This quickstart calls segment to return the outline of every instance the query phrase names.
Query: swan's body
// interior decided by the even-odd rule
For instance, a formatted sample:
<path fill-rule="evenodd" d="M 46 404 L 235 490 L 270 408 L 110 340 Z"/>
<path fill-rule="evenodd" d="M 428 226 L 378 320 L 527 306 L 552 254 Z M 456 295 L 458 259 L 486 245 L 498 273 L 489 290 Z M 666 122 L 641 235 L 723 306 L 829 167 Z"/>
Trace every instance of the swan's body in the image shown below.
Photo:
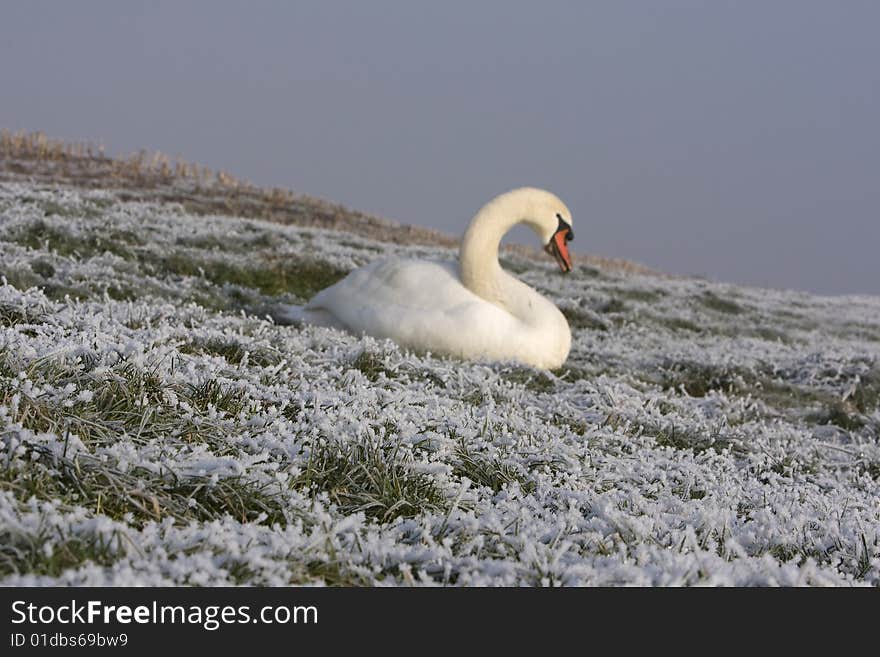
<path fill-rule="evenodd" d="M 486 205 L 474 218 L 462 241 L 459 263 L 394 258 L 374 262 L 352 272 L 344 279 L 320 292 L 304 307 L 290 307 L 286 314 L 288 319 L 308 322 L 391 339 L 405 347 L 467 359 L 513 360 L 541 368 L 557 368 L 566 360 L 570 347 L 571 335 L 567 320 L 552 302 L 502 269 L 498 262 L 498 247 L 502 236 L 515 224 L 525 222 L 535 229 L 549 247 L 555 240 L 564 253 L 555 252 L 565 271 L 571 266 L 565 242 L 570 238 L 570 213 L 558 199 L 548 192 L 528 188 L 506 193 Z"/>

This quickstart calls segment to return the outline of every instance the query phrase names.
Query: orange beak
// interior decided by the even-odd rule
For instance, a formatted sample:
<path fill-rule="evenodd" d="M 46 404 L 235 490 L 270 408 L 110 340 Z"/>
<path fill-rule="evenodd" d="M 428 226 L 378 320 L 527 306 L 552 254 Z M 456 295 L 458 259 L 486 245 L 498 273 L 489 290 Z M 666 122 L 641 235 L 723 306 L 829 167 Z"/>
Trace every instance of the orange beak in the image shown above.
<path fill-rule="evenodd" d="M 545 251 L 554 257 L 559 265 L 562 272 L 567 273 L 572 270 L 572 262 L 570 253 L 568 249 L 567 244 L 573 237 L 570 227 L 565 227 L 558 230 L 553 236 L 550 241 L 545 247 Z"/>

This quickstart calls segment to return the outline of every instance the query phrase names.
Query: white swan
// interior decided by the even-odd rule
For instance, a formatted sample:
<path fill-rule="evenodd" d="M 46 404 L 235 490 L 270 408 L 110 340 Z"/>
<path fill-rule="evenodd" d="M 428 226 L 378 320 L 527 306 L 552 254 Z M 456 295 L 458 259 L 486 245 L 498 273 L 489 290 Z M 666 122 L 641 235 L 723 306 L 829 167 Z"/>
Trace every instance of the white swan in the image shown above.
<path fill-rule="evenodd" d="M 549 254 L 553 255 L 564 273 L 573 268 L 567 244 L 573 237 L 570 211 L 554 194 L 535 188 L 519 188 L 496 197 L 477 212 L 463 238 L 458 263 L 395 258 L 377 261 L 353 271 L 344 279 L 318 293 L 304 307 L 286 306 L 278 319 L 317 324 L 390 339 L 408 348 L 467 359 L 513 360 L 547 370 L 561 366 L 570 351 L 571 333 L 565 317 L 552 302 L 502 269 L 497 259 L 501 237 L 517 223 L 525 223 L 537 233 Z"/>

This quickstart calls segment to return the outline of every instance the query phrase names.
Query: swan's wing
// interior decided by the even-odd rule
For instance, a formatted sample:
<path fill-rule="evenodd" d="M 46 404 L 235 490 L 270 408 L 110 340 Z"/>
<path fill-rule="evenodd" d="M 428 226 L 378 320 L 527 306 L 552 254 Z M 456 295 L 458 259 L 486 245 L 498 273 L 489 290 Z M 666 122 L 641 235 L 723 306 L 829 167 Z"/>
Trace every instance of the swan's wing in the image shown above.
<path fill-rule="evenodd" d="M 432 351 L 463 354 L 462 345 L 467 351 L 484 352 L 484 345 L 497 344 L 498 338 L 512 331 L 515 320 L 510 314 L 479 297 L 463 286 L 459 278 L 457 265 L 453 263 L 410 260 L 386 260 L 373 263 L 354 271 L 341 281 L 319 293 L 306 305 L 305 310 L 327 312 L 355 333 L 362 332 L 379 337 L 389 337 L 402 344 Z"/>
<path fill-rule="evenodd" d="M 459 279 L 457 266 L 453 263 L 402 259 L 392 259 L 373 262 L 352 272 L 344 279 L 318 293 L 305 307 L 309 309 L 327 309 L 335 312 L 343 310 L 343 302 L 360 306 L 359 299 L 383 306 L 395 306 L 401 309 L 424 310 L 452 306 L 479 298 L 462 285 Z"/>

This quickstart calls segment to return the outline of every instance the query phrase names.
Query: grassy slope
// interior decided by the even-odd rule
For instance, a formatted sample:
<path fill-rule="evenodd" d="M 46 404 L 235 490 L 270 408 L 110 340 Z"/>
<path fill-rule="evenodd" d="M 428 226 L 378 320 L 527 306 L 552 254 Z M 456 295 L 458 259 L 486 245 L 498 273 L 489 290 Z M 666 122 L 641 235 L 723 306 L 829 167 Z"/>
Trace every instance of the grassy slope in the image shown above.
<path fill-rule="evenodd" d="M 302 301 L 349 270 L 384 253 L 454 257 L 442 244 L 390 245 L 359 235 L 188 212 L 182 204 L 132 202 L 130 191 L 76 190 L 48 182 L 0 186 L 0 312 L 0 582 L 125 584 L 450 583 L 463 584 L 880 583 L 880 299 L 866 297 L 830 298 L 650 276 L 587 266 L 562 279 L 551 264 L 509 253 L 504 264 L 564 308 L 574 331 L 573 353 L 565 367 L 549 374 L 509 364 L 463 363 L 403 352 L 393 344 L 312 327 L 278 326 L 265 316 L 277 301 Z"/>

